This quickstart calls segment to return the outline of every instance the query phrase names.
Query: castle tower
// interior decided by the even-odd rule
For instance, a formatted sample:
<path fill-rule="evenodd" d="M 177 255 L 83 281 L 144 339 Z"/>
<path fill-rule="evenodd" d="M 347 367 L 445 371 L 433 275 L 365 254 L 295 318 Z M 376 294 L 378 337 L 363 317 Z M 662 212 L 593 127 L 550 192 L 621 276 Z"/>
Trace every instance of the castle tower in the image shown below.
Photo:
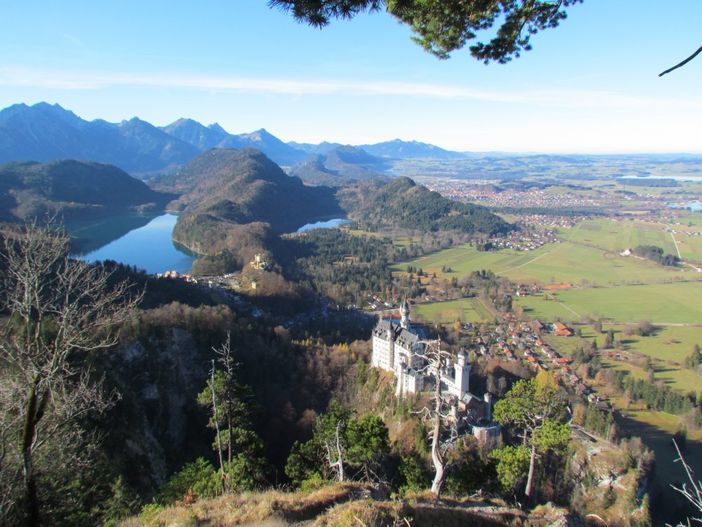
<path fill-rule="evenodd" d="M 492 420 L 492 395 L 490 392 L 486 392 L 484 395 L 485 412 L 484 415 L 486 421 L 491 422 Z"/>
<path fill-rule="evenodd" d="M 406 298 L 405 298 L 400 306 L 400 313 L 401 317 L 400 326 L 405 329 L 409 329 L 410 323 L 410 308 Z"/>
<path fill-rule="evenodd" d="M 388 344 L 388 353 L 387 357 L 388 361 L 388 370 L 395 370 L 395 355 L 394 342 L 395 336 L 392 327 L 392 323 L 390 323 L 387 331 L 386 336 Z"/>
<path fill-rule="evenodd" d="M 469 387 L 470 365 L 468 362 L 466 353 L 463 351 L 459 351 L 456 362 L 454 364 L 454 372 L 455 386 L 458 392 L 458 397 L 462 398 L 465 393 L 469 392 Z"/>

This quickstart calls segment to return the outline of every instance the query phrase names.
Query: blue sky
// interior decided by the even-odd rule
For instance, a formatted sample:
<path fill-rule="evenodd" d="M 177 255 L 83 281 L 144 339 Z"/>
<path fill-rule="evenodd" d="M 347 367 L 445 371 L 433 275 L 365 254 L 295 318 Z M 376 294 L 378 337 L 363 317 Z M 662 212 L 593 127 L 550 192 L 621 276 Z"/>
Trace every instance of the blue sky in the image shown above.
<path fill-rule="evenodd" d="M 321 31 L 298 23 L 290 16 L 268 8 L 265 0 L 191 0 L 18 2 L 2 0 L 3 28 L 0 38 L 0 107 L 16 103 L 56 102 L 87 119 L 102 118 L 115 122 L 137 116 L 160 126 L 186 116 L 207 124 L 216 122 L 236 134 L 265 128 L 286 141 L 318 142 L 324 140 L 356 144 L 400 138 L 421 140 L 456 150 L 542 152 L 702 152 L 702 57 L 668 76 L 658 79 L 657 74 L 701 46 L 702 1 L 698 0 L 588 0 L 572 8 L 561 26 L 533 37 L 534 49 L 507 65 L 483 65 L 461 50 L 446 61 L 439 61 L 411 41 L 409 30 L 384 13 L 361 16 L 351 21 L 337 21 Z"/>

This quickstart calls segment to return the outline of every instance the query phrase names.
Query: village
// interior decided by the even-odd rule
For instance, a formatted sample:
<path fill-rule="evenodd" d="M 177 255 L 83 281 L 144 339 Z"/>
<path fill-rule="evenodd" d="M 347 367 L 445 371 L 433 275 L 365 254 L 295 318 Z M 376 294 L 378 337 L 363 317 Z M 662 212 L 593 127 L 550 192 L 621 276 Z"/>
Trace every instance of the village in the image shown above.
<path fill-rule="evenodd" d="M 602 209 L 618 205 L 622 198 L 611 192 L 591 192 L 585 193 L 572 191 L 554 192 L 540 186 L 515 189 L 510 188 L 501 189 L 491 184 L 475 184 L 469 181 L 453 179 L 434 179 L 426 183 L 429 189 L 439 192 L 444 196 L 458 201 L 474 203 L 493 208 L 513 208 L 517 209 L 530 208 L 539 208 L 548 209 L 550 213 L 557 213 L 559 209 Z"/>

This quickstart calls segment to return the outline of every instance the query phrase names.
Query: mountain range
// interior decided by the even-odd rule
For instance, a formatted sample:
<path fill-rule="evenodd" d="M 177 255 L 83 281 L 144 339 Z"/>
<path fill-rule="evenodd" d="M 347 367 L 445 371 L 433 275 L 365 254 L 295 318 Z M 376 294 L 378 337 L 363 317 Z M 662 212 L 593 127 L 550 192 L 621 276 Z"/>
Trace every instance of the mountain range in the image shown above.
<path fill-rule="evenodd" d="M 264 129 L 242 134 L 230 134 L 216 123 L 206 126 L 191 119 L 179 119 L 166 126 L 158 127 L 135 117 L 118 123 L 111 123 L 101 119 L 87 121 L 59 105 L 42 102 L 34 105 L 17 104 L 0 111 L 0 163 L 15 161 L 34 161 L 43 162 L 66 159 L 88 160 L 112 164 L 132 174 L 145 175 L 171 171 L 186 164 L 204 151 L 213 148 L 257 148 L 280 166 L 291 167 L 303 163 L 320 169 L 328 183 L 344 178 L 361 179 L 377 176 L 385 167 L 383 160 L 398 159 L 463 157 L 461 153 L 448 151 L 429 144 L 396 140 L 358 147 L 324 142 L 317 145 L 304 143 L 285 143 Z M 319 174 L 302 166 L 296 174 L 303 179 L 319 180 Z"/>

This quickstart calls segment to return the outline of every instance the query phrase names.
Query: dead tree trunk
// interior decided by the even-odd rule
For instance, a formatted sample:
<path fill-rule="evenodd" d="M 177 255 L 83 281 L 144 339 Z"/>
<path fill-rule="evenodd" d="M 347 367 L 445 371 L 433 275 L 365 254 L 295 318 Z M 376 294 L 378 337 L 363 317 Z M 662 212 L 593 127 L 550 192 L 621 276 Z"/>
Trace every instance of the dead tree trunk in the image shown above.
<path fill-rule="evenodd" d="M 525 495 L 527 498 L 527 502 L 531 502 L 534 483 L 536 454 L 536 445 L 532 444 L 531 448 L 530 461 L 528 476 L 525 493 Z"/>
<path fill-rule="evenodd" d="M 341 423 L 339 422 L 336 427 L 335 436 L 336 461 L 332 461 L 331 449 L 328 442 L 325 445 L 327 452 L 327 456 L 329 467 L 337 471 L 337 477 L 339 482 L 345 482 L 345 476 L 343 456 L 343 451 L 340 438 L 340 429 Z"/>
<path fill-rule="evenodd" d="M 445 478 L 445 468 L 443 458 L 441 454 L 441 446 L 440 442 L 441 438 L 441 391 L 439 374 L 437 375 L 435 393 L 436 398 L 435 405 L 435 414 L 433 418 L 432 447 L 432 461 L 434 466 L 435 472 L 434 478 L 432 484 L 431 491 L 434 495 L 436 499 L 440 498 L 441 489 Z"/>

